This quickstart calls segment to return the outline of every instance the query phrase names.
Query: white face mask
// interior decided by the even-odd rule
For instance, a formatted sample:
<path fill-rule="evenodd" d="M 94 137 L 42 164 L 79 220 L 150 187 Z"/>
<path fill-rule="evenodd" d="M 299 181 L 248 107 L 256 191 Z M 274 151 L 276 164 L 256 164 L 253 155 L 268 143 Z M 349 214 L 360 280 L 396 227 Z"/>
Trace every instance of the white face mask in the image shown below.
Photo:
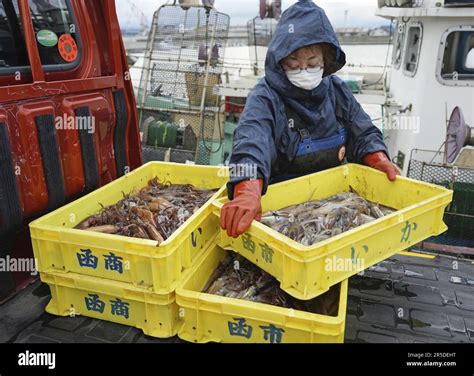
<path fill-rule="evenodd" d="M 323 77 L 324 71 L 323 67 L 318 69 L 320 70 L 308 72 L 307 70 L 303 70 L 298 73 L 294 73 L 298 71 L 287 71 L 286 73 L 289 80 L 292 84 L 303 89 L 308 90 L 313 90 L 321 84 Z"/>

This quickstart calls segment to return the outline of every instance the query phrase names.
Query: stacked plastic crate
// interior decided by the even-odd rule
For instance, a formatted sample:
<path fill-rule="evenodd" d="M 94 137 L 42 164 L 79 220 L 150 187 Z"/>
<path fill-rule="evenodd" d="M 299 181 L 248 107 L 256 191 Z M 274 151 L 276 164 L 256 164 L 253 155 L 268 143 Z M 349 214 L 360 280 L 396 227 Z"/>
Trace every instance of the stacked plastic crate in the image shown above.
<path fill-rule="evenodd" d="M 191 274 L 185 277 L 177 290 L 177 301 L 184 313 L 183 322 L 178 335 L 185 340 L 196 342 L 307 342 L 318 343 L 343 342 L 345 325 L 348 278 L 399 252 L 408 248 L 429 237 L 444 232 L 447 228 L 443 221 L 443 212 L 452 199 L 452 191 L 434 185 L 399 177 L 396 182 L 390 182 L 383 173 L 363 166 L 351 164 L 271 186 L 262 200 L 263 212 L 275 211 L 311 200 L 320 200 L 342 192 L 354 191 L 366 199 L 398 210 L 389 215 L 311 246 L 304 246 L 256 221 L 252 225 L 248 232 L 237 239 L 229 238 L 224 230 L 220 232 L 215 249 L 211 249 L 201 258 Z M 326 316 L 253 302 L 202 293 L 207 281 L 226 255 L 224 249 L 236 252 L 279 280 L 281 289 L 299 300 L 310 300 L 322 295 L 335 286 L 339 286 L 338 310 L 334 316 Z M 218 217 L 226 198 L 213 202 L 214 214 Z"/>
<path fill-rule="evenodd" d="M 304 246 L 256 221 L 246 233 L 234 240 L 218 227 L 222 205 L 227 201 L 225 187 L 227 172 L 218 167 L 204 167 L 154 162 L 149 164 L 95 192 L 36 221 L 30 225 L 35 254 L 42 280 L 51 286 L 52 298 L 46 311 L 58 315 L 83 315 L 141 328 L 147 335 L 164 338 L 176 335 L 185 340 L 193 342 L 296 343 L 335 343 L 344 341 L 348 278 L 391 256 L 447 229 L 443 221 L 444 210 L 452 199 L 452 191 L 438 186 L 405 178 L 390 183 L 384 173 L 359 165 L 348 165 L 271 186 L 262 200 L 263 212 L 274 211 L 311 200 L 323 199 L 342 192 L 355 191 L 366 199 L 397 210 L 391 214 L 311 246 Z M 145 186 L 154 177 L 177 184 L 192 184 L 197 187 L 220 190 L 167 240 L 158 247 L 153 241 L 75 230 L 76 225 L 105 206 L 117 203 L 124 194 Z M 337 311 L 332 316 L 294 310 L 261 303 L 203 293 L 206 284 L 229 252 L 236 252 L 277 279 L 282 290 L 300 300 L 312 300 L 336 288 Z"/>
<path fill-rule="evenodd" d="M 161 338 L 176 336 L 180 324 L 179 309 L 176 302 L 175 290 L 179 281 L 189 273 L 201 254 L 214 245 L 219 227 L 218 219 L 211 212 L 211 201 L 224 196 L 228 172 L 220 167 L 197 166 L 156 162 L 151 162 L 102 188 L 32 223 L 30 227 L 35 257 L 42 281 L 50 285 L 52 298 L 46 309 L 51 314 L 63 316 L 82 315 L 140 328 L 148 335 Z M 122 199 L 124 195 L 146 186 L 154 177 L 173 184 L 191 184 L 199 188 L 218 190 L 213 198 L 190 217 L 178 230 L 159 246 L 155 241 L 92 232 L 75 229 L 77 225 L 90 216 L 99 212 L 103 206 L 113 205 Z"/>

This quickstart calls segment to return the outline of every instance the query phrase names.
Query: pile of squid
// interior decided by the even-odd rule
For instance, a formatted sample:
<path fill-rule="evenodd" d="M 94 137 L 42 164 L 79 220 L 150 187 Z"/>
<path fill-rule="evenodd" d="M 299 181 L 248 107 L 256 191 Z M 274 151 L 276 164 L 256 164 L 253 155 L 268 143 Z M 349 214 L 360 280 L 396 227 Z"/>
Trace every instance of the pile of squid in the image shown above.
<path fill-rule="evenodd" d="M 173 185 L 169 182 L 160 183 L 156 177 L 150 181 L 146 187 L 127 195 L 115 205 L 103 207 L 99 213 L 88 218 L 79 224 L 76 228 L 89 231 L 153 240 L 158 242 L 158 246 L 167 239 L 189 218 L 215 194 L 215 190 L 200 189 L 190 185 Z"/>
<path fill-rule="evenodd" d="M 353 191 L 346 193 L 341 193 L 319 201 L 309 201 L 301 204 L 288 207 L 277 211 L 265 213 L 262 217 L 261 222 L 267 226 L 292 239 L 306 246 L 310 246 L 390 214 L 396 210 L 368 201 Z"/>
<path fill-rule="evenodd" d="M 302 301 L 295 298 L 280 289 L 278 281 L 255 265 L 250 262 L 239 255 L 229 253 L 227 257 L 223 260 L 210 278 L 203 290 L 203 292 L 220 296 L 267 304 L 285 308 L 332 316 L 337 316 L 339 303 L 340 289 L 339 285 L 333 287 L 326 293 L 314 299 L 306 301 Z"/>

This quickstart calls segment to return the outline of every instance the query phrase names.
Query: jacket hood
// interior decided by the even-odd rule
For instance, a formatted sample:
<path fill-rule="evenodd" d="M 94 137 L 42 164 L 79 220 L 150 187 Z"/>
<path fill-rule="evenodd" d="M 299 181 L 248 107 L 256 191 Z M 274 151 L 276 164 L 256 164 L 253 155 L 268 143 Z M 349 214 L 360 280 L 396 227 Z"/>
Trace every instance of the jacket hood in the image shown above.
<path fill-rule="evenodd" d="M 271 87 L 286 97 L 301 98 L 315 96 L 319 96 L 324 97 L 328 87 L 328 76 L 340 70 L 346 64 L 346 56 L 342 49 L 332 26 L 323 9 L 318 6 L 311 0 L 301 0 L 290 7 L 283 13 L 280 21 L 276 29 L 267 53 L 265 65 L 265 74 L 266 80 Z M 309 45 L 325 43 L 333 46 L 335 54 L 335 61 L 329 66 L 325 67 L 325 77 L 321 85 L 312 91 L 308 91 L 294 86 L 288 79 L 279 62 L 296 50 Z"/>

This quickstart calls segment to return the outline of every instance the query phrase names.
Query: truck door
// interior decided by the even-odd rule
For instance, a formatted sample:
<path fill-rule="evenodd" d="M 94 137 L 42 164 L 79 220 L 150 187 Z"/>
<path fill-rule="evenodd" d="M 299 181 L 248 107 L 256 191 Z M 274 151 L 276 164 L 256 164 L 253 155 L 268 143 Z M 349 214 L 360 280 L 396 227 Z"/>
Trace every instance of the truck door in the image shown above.
<path fill-rule="evenodd" d="M 101 186 L 108 183 L 141 165 L 141 154 L 134 95 L 128 72 L 128 67 L 113 0 L 0 0 L 0 256 L 8 254 L 24 254 L 32 256 L 31 248 L 25 251 L 25 245 L 18 245 L 18 235 L 28 235 L 27 225 L 29 221 Z M 3 293 L 0 286 L 0 302 Z"/>

